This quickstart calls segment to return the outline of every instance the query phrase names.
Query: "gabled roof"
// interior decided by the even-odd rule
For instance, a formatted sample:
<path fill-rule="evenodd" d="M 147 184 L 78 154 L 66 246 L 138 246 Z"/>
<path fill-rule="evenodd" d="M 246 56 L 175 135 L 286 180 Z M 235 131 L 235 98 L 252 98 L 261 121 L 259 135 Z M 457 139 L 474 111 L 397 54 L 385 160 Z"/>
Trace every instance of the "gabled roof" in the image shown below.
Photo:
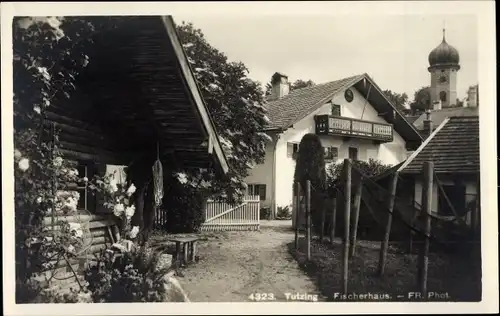
<path fill-rule="evenodd" d="M 353 76 L 330 82 L 316 85 L 295 90 L 280 99 L 268 102 L 266 106 L 270 122 L 268 130 L 286 130 L 299 121 L 331 100 L 333 96 L 339 93 L 343 93 L 346 89 L 353 87 L 361 93 L 384 118 L 390 123 L 394 125 L 394 129 L 407 141 L 416 141 L 420 142 L 422 138 L 414 126 L 405 119 L 404 115 L 399 112 L 370 77 L 366 73 L 359 75 Z"/>
<path fill-rule="evenodd" d="M 329 101 L 336 93 L 345 89 L 356 80 L 362 76 L 358 75 L 330 82 L 303 88 L 292 91 L 288 94 L 280 99 L 268 102 L 266 106 L 268 110 L 268 116 L 271 122 L 268 129 L 276 129 L 274 128 L 286 129 L 309 114 L 320 106 Z"/>
<path fill-rule="evenodd" d="M 194 110 L 200 120 L 200 122 L 208 140 L 208 153 L 215 156 L 219 166 L 225 174 L 229 171 L 229 167 L 218 136 L 213 120 L 201 95 L 201 93 L 190 66 L 186 55 L 183 49 L 178 36 L 173 19 L 171 15 L 162 17 L 163 22 L 173 49 L 176 55 L 178 64 L 181 70 L 186 87 L 190 97 L 194 104 Z"/>
<path fill-rule="evenodd" d="M 226 174 L 229 168 L 215 126 L 202 97 L 177 33 L 172 16 L 128 16 L 121 19 L 115 28 L 111 28 L 103 32 L 97 32 L 93 37 L 94 44 L 89 52 L 91 63 L 77 76 L 77 84 L 84 97 L 72 99 L 59 107 L 51 106 L 48 119 L 58 123 L 59 127 L 67 126 L 74 131 L 77 123 L 85 132 L 76 139 L 72 133 L 62 133 L 61 146 L 68 156 L 85 150 L 86 159 L 100 161 L 113 164 L 129 164 L 142 156 L 160 157 L 169 163 L 171 168 L 212 168 Z M 86 105 L 73 106 L 77 101 Z M 104 16 L 95 19 L 106 19 Z"/>
<path fill-rule="evenodd" d="M 436 173 L 473 174 L 478 173 L 480 169 L 479 152 L 479 116 L 447 117 L 442 123 L 401 167 L 399 171 L 403 174 L 410 174 L 421 173 L 424 160 L 434 162 L 434 169 Z"/>
<path fill-rule="evenodd" d="M 443 122 L 445 118 L 449 117 L 470 116 L 479 116 L 479 111 L 478 107 L 453 107 L 451 108 L 446 108 L 439 110 L 431 110 L 431 118 L 432 122 L 435 127 L 439 125 Z M 422 113 L 412 124 L 419 130 L 423 129 L 424 120 L 426 119 L 426 113 Z"/>

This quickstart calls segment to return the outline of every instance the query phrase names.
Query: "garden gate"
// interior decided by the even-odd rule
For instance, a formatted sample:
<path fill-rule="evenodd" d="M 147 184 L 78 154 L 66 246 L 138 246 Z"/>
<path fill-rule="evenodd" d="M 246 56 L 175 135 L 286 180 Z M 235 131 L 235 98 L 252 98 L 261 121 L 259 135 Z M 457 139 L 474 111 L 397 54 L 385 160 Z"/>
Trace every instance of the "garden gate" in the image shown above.
<path fill-rule="evenodd" d="M 259 196 L 246 196 L 241 204 L 231 204 L 212 200 L 208 200 L 205 211 L 205 222 L 201 227 L 201 231 L 230 231 L 253 230 L 259 230 L 260 226 L 260 200 Z"/>

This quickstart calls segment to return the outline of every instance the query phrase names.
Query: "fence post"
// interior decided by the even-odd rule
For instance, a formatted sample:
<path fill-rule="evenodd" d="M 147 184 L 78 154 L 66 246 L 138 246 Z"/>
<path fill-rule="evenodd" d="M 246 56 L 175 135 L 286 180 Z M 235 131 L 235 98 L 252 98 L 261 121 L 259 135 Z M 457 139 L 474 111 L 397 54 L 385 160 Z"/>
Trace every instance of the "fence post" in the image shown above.
<path fill-rule="evenodd" d="M 320 243 L 322 243 L 324 238 L 325 228 L 326 210 L 326 209 L 323 204 L 321 212 L 321 219 L 320 236 Z"/>
<path fill-rule="evenodd" d="M 353 230 L 351 236 L 351 246 L 350 250 L 349 257 L 353 257 L 355 253 L 358 226 L 359 218 L 360 207 L 361 203 L 362 187 L 363 183 L 362 182 L 362 178 L 361 174 L 357 173 L 359 178 L 356 185 L 355 189 L 354 198 L 354 205 Z"/>
<path fill-rule="evenodd" d="M 415 223 L 417 219 L 418 213 L 417 209 L 416 211 L 415 201 L 413 201 L 414 214 L 410 223 L 411 226 L 413 226 L 409 228 L 409 236 L 408 253 L 411 254 L 412 254 L 413 250 L 413 242 L 414 232 L 412 228 Z"/>
<path fill-rule="evenodd" d="M 333 197 L 332 214 L 331 226 L 330 237 L 330 242 L 332 245 L 334 244 L 335 234 L 336 219 L 337 207 L 337 197 Z"/>
<path fill-rule="evenodd" d="M 296 190 L 296 195 L 295 214 L 295 247 L 296 251 L 298 251 L 299 245 L 299 228 L 300 208 L 300 182 L 297 181 L 295 184 Z"/>
<path fill-rule="evenodd" d="M 343 169 L 345 182 L 344 187 L 344 247 L 343 252 L 342 275 L 342 285 L 343 293 L 347 295 L 348 275 L 348 261 L 349 243 L 350 235 L 349 237 L 350 221 L 351 192 L 351 174 L 352 168 L 350 159 L 345 159 Z"/>
<path fill-rule="evenodd" d="M 379 276 L 383 275 L 385 271 L 385 264 L 386 260 L 391 229 L 393 216 L 393 212 L 395 200 L 396 191 L 398 178 L 398 172 L 395 172 L 391 179 L 389 190 L 390 196 L 388 202 L 388 215 L 384 235 L 384 239 L 383 239 L 380 251 L 378 271 Z"/>
<path fill-rule="evenodd" d="M 306 180 L 306 211 L 307 221 L 306 225 L 307 233 L 306 231 L 307 237 L 307 260 L 311 260 L 311 184 L 310 180 Z"/>
<path fill-rule="evenodd" d="M 422 195 L 423 199 L 422 204 L 422 215 L 424 219 L 424 228 L 425 238 L 419 254 L 419 271 L 418 275 L 419 279 L 419 288 L 424 298 L 427 297 L 427 285 L 428 263 L 429 239 L 431 228 L 431 217 L 430 217 L 432 206 L 433 180 L 433 163 L 427 160 L 423 165 L 423 180 L 424 178 Z"/>

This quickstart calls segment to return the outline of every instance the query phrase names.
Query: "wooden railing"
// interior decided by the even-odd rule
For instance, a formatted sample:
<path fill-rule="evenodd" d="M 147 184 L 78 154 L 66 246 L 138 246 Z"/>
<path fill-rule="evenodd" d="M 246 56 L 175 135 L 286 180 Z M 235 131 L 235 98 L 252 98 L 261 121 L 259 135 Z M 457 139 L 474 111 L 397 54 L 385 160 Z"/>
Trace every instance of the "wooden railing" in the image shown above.
<path fill-rule="evenodd" d="M 345 136 L 357 138 L 362 138 L 375 140 L 383 142 L 393 142 L 393 126 L 390 124 L 386 124 L 350 118 L 327 115 L 315 115 L 316 130 L 316 134 L 321 135 L 332 135 Z"/>

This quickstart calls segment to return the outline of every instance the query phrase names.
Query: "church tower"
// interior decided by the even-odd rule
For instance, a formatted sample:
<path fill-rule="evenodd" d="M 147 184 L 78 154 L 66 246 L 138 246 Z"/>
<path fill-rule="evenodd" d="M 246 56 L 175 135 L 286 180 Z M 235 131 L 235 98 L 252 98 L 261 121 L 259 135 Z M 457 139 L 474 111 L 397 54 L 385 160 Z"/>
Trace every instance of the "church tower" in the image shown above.
<path fill-rule="evenodd" d="M 443 29 L 443 38 L 441 44 L 431 51 L 428 58 L 430 66 L 427 68 L 431 75 L 431 83 L 430 87 L 431 101 L 431 106 L 437 102 L 441 101 L 441 105 L 443 108 L 456 106 L 457 100 L 457 73 L 460 68 L 459 61 L 459 54 L 457 49 L 447 43 L 445 37 L 445 29 Z"/>

